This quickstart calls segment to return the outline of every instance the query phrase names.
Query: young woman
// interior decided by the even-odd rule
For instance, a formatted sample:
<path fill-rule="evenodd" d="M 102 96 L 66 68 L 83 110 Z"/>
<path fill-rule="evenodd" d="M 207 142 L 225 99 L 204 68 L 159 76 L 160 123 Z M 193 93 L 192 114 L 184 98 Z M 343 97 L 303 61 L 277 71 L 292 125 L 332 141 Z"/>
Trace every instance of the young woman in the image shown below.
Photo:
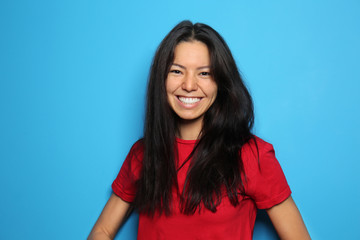
<path fill-rule="evenodd" d="M 257 208 L 266 210 L 281 239 L 310 239 L 309 235 L 298 210 L 291 196 L 291 192 L 280 166 L 275 157 L 272 145 L 253 135 L 251 129 L 254 121 L 252 100 L 241 78 L 229 48 L 221 36 L 210 27 L 204 24 L 182 21 L 164 39 L 157 50 L 152 66 L 149 79 L 144 137 L 133 145 L 117 177 L 112 185 L 113 193 L 90 234 L 89 239 L 112 239 L 129 211 L 133 206 L 139 213 L 138 239 L 243 239 L 252 239 Z"/>

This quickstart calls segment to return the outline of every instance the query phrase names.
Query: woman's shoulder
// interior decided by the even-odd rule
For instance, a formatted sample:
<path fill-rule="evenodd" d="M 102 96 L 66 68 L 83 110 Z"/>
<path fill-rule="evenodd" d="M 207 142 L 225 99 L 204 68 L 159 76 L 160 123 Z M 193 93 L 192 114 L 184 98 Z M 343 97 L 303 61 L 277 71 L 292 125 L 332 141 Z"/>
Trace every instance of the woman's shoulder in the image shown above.
<path fill-rule="evenodd" d="M 243 146 L 241 156 L 244 169 L 244 177 L 245 193 L 254 200 L 258 208 L 263 209 L 269 208 L 279 203 L 287 198 L 292 193 L 288 185 L 284 174 L 275 154 L 272 144 L 271 144 L 256 136 L 254 136 L 250 141 Z"/>
<path fill-rule="evenodd" d="M 244 154 L 248 157 L 252 157 L 259 158 L 262 154 L 262 153 L 273 150 L 273 148 L 272 144 L 271 144 L 259 137 L 255 135 L 253 135 L 248 142 L 247 142 L 243 145 L 241 150 L 242 154 Z"/>
<path fill-rule="evenodd" d="M 139 160 L 137 161 L 142 162 L 144 154 L 144 143 L 143 139 L 139 139 L 133 144 L 128 154 L 127 158 Z"/>
<path fill-rule="evenodd" d="M 132 145 L 131 150 L 132 151 L 139 152 L 137 153 L 144 152 L 144 139 L 142 138 L 138 140 Z"/>

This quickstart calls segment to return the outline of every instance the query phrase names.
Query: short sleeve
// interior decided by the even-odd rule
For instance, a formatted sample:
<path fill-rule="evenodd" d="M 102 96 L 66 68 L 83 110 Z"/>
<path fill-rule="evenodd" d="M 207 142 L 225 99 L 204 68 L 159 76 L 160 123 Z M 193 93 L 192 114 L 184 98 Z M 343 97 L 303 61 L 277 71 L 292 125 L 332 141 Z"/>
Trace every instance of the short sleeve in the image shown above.
<path fill-rule="evenodd" d="M 126 158 L 115 180 L 113 181 L 112 186 L 113 192 L 123 200 L 127 202 L 131 202 L 134 200 L 136 192 L 136 183 L 139 178 L 142 166 L 143 152 L 143 145 L 140 140 L 133 145 Z"/>
<path fill-rule="evenodd" d="M 275 156 L 275 152 L 272 145 L 256 137 L 256 145 L 254 141 L 242 151 L 242 157 L 246 177 L 245 184 L 245 193 L 255 201 L 257 208 L 262 209 L 266 209 L 278 204 L 290 197 L 291 191 L 281 167 Z M 255 148 L 257 144 L 258 150 Z"/>

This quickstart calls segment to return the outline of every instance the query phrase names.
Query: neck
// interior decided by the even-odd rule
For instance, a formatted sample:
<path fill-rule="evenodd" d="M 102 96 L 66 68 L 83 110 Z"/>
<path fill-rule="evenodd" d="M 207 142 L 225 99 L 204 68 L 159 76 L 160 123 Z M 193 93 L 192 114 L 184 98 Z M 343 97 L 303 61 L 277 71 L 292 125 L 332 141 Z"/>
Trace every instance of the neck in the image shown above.
<path fill-rule="evenodd" d="M 202 128 L 202 118 L 198 118 L 200 119 L 190 120 L 185 120 L 181 119 L 179 122 L 178 128 L 179 130 L 177 134 L 177 138 L 178 137 L 185 140 L 194 140 L 198 139 Z"/>

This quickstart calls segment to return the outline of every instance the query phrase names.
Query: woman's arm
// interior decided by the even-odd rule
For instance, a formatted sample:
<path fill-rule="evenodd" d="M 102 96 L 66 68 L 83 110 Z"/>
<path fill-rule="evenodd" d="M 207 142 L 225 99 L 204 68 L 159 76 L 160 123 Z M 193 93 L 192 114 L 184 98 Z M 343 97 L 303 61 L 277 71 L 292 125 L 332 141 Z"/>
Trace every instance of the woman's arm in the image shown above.
<path fill-rule="evenodd" d="M 121 198 L 114 194 L 113 193 L 110 197 L 101 214 L 94 226 L 87 240 L 106 240 L 114 238 L 121 224 L 126 217 L 129 212 L 130 208 L 130 204 L 122 200 Z"/>
<path fill-rule="evenodd" d="M 311 239 L 298 209 L 291 196 L 281 203 L 272 207 L 272 208 L 266 210 L 279 236 L 283 240 L 306 240 Z"/>

